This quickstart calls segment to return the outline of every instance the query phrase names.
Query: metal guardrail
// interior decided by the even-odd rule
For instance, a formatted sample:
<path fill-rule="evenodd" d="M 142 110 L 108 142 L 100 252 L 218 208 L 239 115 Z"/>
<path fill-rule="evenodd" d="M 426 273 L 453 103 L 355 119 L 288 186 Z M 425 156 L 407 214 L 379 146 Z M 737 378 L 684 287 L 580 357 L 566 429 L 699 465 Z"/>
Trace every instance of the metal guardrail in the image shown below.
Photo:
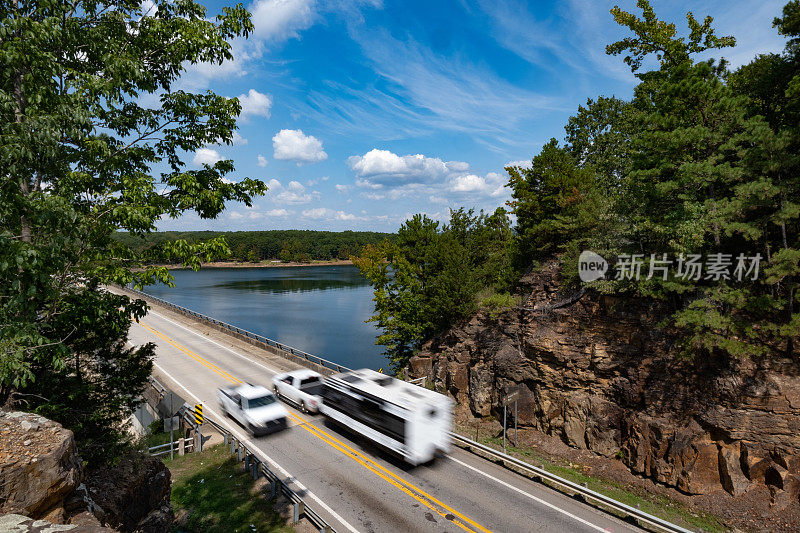
<path fill-rule="evenodd" d="M 451 435 L 458 445 L 474 453 L 478 451 L 491 456 L 502 462 L 504 466 L 512 465 L 531 473 L 535 481 L 547 480 L 584 497 L 633 518 L 669 532 L 686 533 L 692 533 L 692 531 L 684 528 L 638 509 L 622 503 L 600 493 L 551 473 L 541 468 L 532 465 L 487 446 L 464 437 L 451 431 Z"/>
<path fill-rule="evenodd" d="M 324 368 L 341 373 L 342 372 L 351 371 L 352 369 L 320 357 L 249 331 L 218 320 L 208 316 L 191 310 L 162 299 L 132 288 L 126 287 L 121 288 L 133 293 L 145 299 L 150 299 L 164 306 L 187 316 L 190 316 L 218 327 L 225 331 L 237 334 L 250 340 L 274 348 L 292 355 L 298 358 L 318 365 Z"/>
<path fill-rule="evenodd" d="M 173 444 L 172 451 L 178 453 L 179 452 L 181 440 L 183 440 L 184 449 L 187 453 L 194 450 L 194 444 L 193 440 L 187 439 L 179 439 L 179 440 L 151 447 L 148 448 L 148 453 L 152 456 L 158 456 L 168 454 L 170 453 L 170 444 Z"/>
<path fill-rule="evenodd" d="M 547 471 L 455 433 L 451 431 L 451 436 L 458 445 L 477 455 L 486 454 L 501 462 L 505 466 L 512 465 L 530 473 L 535 480 L 546 480 L 572 492 L 579 494 L 585 499 L 594 501 L 603 506 L 668 532 L 683 533 L 692 533 L 691 531 L 665 520 L 625 504 Z M 270 478 L 271 490 L 274 497 L 276 489 L 275 482 L 279 484 L 284 494 L 293 502 L 295 515 L 304 514 L 317 525 L 311 517 L 311 513 L 318 518 L 323 525 L 321 531 L 335 531 L 311 510 L 295 492 L 259 461 L 265 477 Z M 246 331 L 176 305 L 161 299 L 133 289 L 125 289 L 151 299 L 183 313 L 217 325 L 226 326 L 237 333 Z M 243 446 L 235 437 L 224 428 L 211 420 L 205 419 L 224 435 L 226 444 L 230 443 L 232 454 L 235 450 L 234 445 Z M 328 366 L 318 363 L 327 368 L 336 368 L 338 372 L 351 370 L 345 367 L 303 352 L 296 349 L 293 354 L 301 353 L 325 362 Z M 245 332 L 255 339 L 264 339 L 269 345 L 284 349 L 281 344 L 256 334 Z M 427 380 L 423 377 L 408 381 L 418 386 L 423 386 Z M 184 416 L 191 425 L 192 419 L 187 412 L 192 410 L 187 404 L 183 409 Z M 251 456 L 256 457 L 245 446 L 244 450 Z M 163 389 L 162 385 L 153 379 L 155 383 Z M 240 461 L 242 452 L 238 452 Z"/>
<path fill-rule="evenodd" d="M 335 533 L 336 531 L 330 524 L 311 507 L 307 504 L 305 500 L 291 488 L 287 482 L 283 480 L 276 474 L 251 450 L 231 432 L 221 425 L 205 416 L 204 421 L 214 427 L 223 437 L 225 446 L 229 446 L 231 454 L 236 454 L 239 462 L 244 462 L 244 467 L 252 476 L 254 480 L 264 477 L 268 480 L 270 497 L 274 499 L 281 494 L 291 502 L 293 509 L 293 522 L 297 523 L 303 516 L 310 522 L 322 533 Z M 189 420 L 194 412 L 190 406 L 186 405 L 182 408 L 182 415 Z"/>

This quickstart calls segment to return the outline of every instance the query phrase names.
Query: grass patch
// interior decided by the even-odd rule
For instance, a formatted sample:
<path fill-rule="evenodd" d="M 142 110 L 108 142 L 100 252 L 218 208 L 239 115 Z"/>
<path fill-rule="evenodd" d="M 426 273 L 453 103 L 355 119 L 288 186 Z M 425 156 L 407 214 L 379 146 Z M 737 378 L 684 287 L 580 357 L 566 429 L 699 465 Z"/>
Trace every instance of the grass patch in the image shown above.
<path fill-rule="evenodd" d="M 172 532 L 263 532 L 288 533 L 293 531 L 273 508 L 272 504 L 256 487 L 253 479 L 224 445 L 220 444 L 206 449 L 201 453 L 193 453 L 170 460 L 166 458 L 164 462 L 172 473 L 172 484 L 171 499 L 176 518 Z"/>
<path fill-rule="evenodd" d="M 584 484 L 590 489 L 633 507 L 639 507 L 642 511 L 685 527 L 711 532 L 723 532 L 729 530 L 720 519 L 713 515 L 702 512 L 698 513 L 667 497 L 648 493 L 642 494 L 633 491 L 627 486 L 611 480 L 587 475 L 581 466 L 566 462 L 558 462 L 535 453 L 528 447 L 513 447 L 507 439 L 506 454 L 537 466 L 543 466 L 545 470 L 575 483 Z M 502 437 L 481 437 L 477 441 L 502 452 Z M 474 429 L 465 426 L 457 428 L 461 434 L 471 439 L 475 438 Z"/>
<path fill-rule="evenodd" d="M 170 432 L 163 432 L 164 422 L 160 419 L 155 421 L 148 426 L 147 434 L 144 436 L 142 448 L 146 447 L 147 448 L 153 447 L 159 445 L 170 443 Z M 177 440 L 180 436 L 180 431 L 174 431 L 174 438 Z"/>
<path fill-rule="evenodd" d="M 488 289 L 484 289 L 476 295 L 477 304 L 480 309 L 487 310 L 489 315 L 494 319 L 503 311 L 519 304 L 520 300 L 518 297 L 506 292 L 498 293 Z"/>

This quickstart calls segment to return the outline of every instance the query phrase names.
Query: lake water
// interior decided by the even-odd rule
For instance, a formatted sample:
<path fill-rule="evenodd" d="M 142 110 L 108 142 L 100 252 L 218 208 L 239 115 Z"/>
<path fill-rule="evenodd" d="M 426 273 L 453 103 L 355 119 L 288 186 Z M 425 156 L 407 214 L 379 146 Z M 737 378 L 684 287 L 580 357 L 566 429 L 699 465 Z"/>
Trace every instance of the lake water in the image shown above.
<path fill-rule="evenodd" d="M 335 362 L 351 368 L 387 369 L 388 361 L 382 353 L 383 347 L 374 344 L 377 331 L 373 323 L 364 323 L 373 313 L 372 288 L 354 266 L 338 266 L 277 267 L 273 268 L 203 268 L 198 271 L 184 270 L 172 271 L 176 287 L 157 285 L 147 287 L 145 292 L 176 304 Z"/>

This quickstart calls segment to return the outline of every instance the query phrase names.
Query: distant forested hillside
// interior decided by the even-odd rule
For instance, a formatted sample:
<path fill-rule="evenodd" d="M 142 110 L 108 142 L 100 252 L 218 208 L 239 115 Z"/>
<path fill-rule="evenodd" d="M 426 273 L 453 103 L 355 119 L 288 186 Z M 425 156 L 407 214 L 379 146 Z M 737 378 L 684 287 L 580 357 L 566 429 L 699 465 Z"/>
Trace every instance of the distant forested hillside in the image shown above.
<path fill-rule="evenodd" d="M 390 233 L 348 231 L 338 232 L 303 230 L 272 230 L 260 231 L 219 232 L 215 231 L 163 232 L 155 232 L 142 237 L 123 232 L 116 233 L 115 238 L 123 244 L 137 251 L 156 250 L 164 243 L 182 240 L 192 243 L 204 242 L 222 237 L 227 243 L 230 253 L 222 253 L 214 259 L 256 262 L 271 259 L 299 262 L 309 262 L 315 260 L 349 259 L 351 255 L 359 254 L 364 246 L 394 239 L 395 235 Z"/>

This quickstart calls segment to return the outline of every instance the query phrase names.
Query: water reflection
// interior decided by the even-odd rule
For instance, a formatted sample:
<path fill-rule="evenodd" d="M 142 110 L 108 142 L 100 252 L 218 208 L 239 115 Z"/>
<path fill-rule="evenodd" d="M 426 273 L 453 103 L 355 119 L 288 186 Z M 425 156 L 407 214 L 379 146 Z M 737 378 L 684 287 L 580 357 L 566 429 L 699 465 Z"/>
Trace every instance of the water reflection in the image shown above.
<path fill-rule="evenodd" d="M 298 279 L 290 278 L 276 279 L 242 280 L 232 281 L 216 284 L 212 288 L 246 291 L 254 291 L 275 293 L 298 292 L 307 292 L 325 290 L 354 288 L 367 285 L 366 281 L 360 278 L 355 280 L 347 279 L 338 278 L 318 279 Z"/>
<path fill-rule="evenodd" d="M 174 288 L 158 285 L 146 288 L 146 292 L 180 305 L 352 368 L 368 367 L 376 369 L 389 366 L 380 346 L 374 344 L 377 331 L 373 324 L 364 322 L 373 314 L 372 289 L 356 268 L 351 266 L 310 266 L 312 267 L 203 269 L 199 271 L 177 270 L 172 272 L 176 284 Z"/>

